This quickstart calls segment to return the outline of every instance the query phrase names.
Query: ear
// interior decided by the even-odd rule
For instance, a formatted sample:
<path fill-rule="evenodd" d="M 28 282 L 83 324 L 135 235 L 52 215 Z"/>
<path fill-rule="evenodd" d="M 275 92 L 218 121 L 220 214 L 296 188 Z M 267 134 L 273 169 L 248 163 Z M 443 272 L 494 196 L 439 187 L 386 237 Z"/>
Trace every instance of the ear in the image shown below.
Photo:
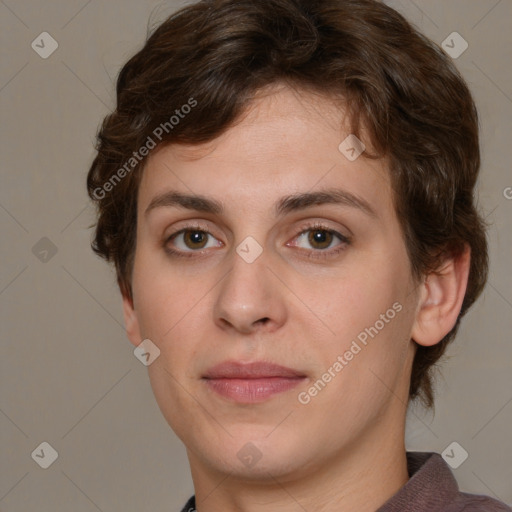
<path fill-rule="evenodd" d="M 421 286 L 420 295 L 420 300 L 411 336 L 414 341 L 420 345 L 427 346 L 433 346 L 444 338 L 456 323 L 466 291 L 470 266 L 470 249 L 467 245 L 464 252 L 457 257 L 446 259 L 439 269 L 429 274 Z"/>
<path fill-rule="evenodd" d="M 138 346 L 142 342 L 142 338 L 140 332 L 140 328 L 138 319 L 137 314 L 134 307 L 133 299 L 124 294 L 123 295 L 123 312 L 125 324 L 126 333 L 130 341 L 134 346 Z"/>

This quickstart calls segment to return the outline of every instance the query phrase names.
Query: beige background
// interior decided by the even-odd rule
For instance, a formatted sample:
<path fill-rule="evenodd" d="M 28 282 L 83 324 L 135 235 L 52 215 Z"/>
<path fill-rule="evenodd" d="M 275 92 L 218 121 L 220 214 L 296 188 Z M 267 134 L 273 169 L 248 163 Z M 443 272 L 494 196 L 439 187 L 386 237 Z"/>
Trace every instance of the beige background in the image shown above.
<path fill-rule="evenodd" d="M 0 298 L 2 319 L 0 428 L 1 440 L 0 510 L 6 512 L 178 510 L 193 492 L 185 451 L 160 414 L 151 392 L 145 368 L 133 355 L 133 346 L 125 339 L 119 296 L 112 272 L 89 249 L 93 213 L 86 196 L 85 176 L 93 155 L 93 141 L 99 122 L 113 105 L 114 79 L 122 63 L 143 43 L 148 25 L 160 22 L 177 7 L 179 3 L 148 0 L 46 0 L 0 0 L 2 65 L 0 78 L 2 181 L 0 200 L 1 252 Z M 407 433 L 407 449 L 441 452 L 456 440 L 470 455 L 454 473 L 464 491 L 491 495 L 512 504 L 512 457 L 510 429 L 512 422 L 512 278 L 510 273 L 512 198 L 512 175 L 510 171 L 512 0 L 412 0 L 389 2 L 438 43 L 457 30 L 470 46 L 456 61 L 476 97 L 481 114 L 483 162 L 479 193 L 481 207 L 490 222 L 491 275 L 484 295 L 466 319 L 443 370 L 435 417 L 416 408 L 410 412 Z M 30 46 L 42 31 L 48 31 L 60 46 L 48 59 L 42 59 Z M 47 469 L 40 468 L 30 455 L 45 440 L 58 452 L 58 459 Z M 57 252 L 41 253 L 50 247 L 43 237 L 50 239 Z"/>

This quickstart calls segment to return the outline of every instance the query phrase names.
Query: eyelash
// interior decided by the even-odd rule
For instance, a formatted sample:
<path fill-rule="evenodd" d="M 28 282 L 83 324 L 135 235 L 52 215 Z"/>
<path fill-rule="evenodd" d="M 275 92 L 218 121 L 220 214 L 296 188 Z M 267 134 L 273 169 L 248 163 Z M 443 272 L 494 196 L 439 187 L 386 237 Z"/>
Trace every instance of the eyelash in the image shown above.
<path fill-rule="evenodd" d="M 346 249 L 346 246 L 351 244 L 351 239 L 332 229 L 320 223 L 314 223 L 312 224 L 307 224 L 301 227 L 299 233 L 294 237 L 297 238 L 309 231 L 323 231 L 339 238 L 341 242 L 335 249 L 327 250 L 315 250 L 299 249 L 302 251 L 308 251 L 307 257 L 311 259 L 325 259 L 337 256 L 341 252 Z M 173 233 L 166 238 L 163 243 L 164 249 L 167 254 L 172 257 L 186 258 L 195 257 L 200 257 L 205 253 L 200 251 L 190 251 L 184 252 L 172 249 L 168 245 L 171 240 L 183 233 L 190 231 L 195 231 L 211 235 L 207 227 L 194 224 L 185 227 Z"/>

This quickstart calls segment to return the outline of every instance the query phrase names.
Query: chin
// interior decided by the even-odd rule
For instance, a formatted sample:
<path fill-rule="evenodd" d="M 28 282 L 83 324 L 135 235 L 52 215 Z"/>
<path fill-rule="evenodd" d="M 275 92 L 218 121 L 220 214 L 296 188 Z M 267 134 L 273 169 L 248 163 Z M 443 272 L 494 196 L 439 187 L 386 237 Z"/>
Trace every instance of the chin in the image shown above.
<path fill-rule="evenodd" d="M 262 427 L 256 428 L 252 425 L 247 425 L 245 429 L 240 426 L 235 429 L 230 429 L 231 437 L 227 434 L 223 437 L 222 441 L 203 438 L 199 439 L 188 438 L 184 442 L 191 452 L 205 464 L 217 471 L 242 479 L 264 481 L 276 478 L 286 481 L 302 471 L 313 463 L 313 453 L 308 458 L 308 451 L 314 451 L 314 447 L 305 439 L 300 439 L 283 428 L 281 432 Z"/>

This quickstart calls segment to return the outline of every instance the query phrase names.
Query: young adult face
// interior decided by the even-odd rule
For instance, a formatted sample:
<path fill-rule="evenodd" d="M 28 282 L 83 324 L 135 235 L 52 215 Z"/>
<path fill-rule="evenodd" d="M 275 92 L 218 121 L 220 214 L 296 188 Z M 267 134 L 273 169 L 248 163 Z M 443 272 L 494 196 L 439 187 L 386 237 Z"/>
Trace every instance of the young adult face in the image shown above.
<path fill-rule="evenodd" d="M 341 108 L 335 107 L 332 100 L 305 92 L 299 93 L 279 86 L 253 102 L 243 119 L 213 142 L 199 146 L 168 146 L 157 150 L 149 157 L 139 190 L 136 250 L 133 273 L 133 305 L 125 298 L 124 307 L 128 335 L 135 346 L 150 338 L 161 354 L 148 368 L 152 388 L 163 415 L 187 448 L 193 472 L 221 473 L 246 479 L 278 478 L 280 483 L 360 458 L 384 457 L 403 447 L 403 428 L 414 349 L 411 336 L 420 337 L 419 313 L 428 296 L 412 279 L 409 259 L 393 203 L 387 162 L 360 157 L 351 162 L 338 146 L 349 135 Z M 170 191 L 206 198 L 222 207 L 217 211 L 203 211 L 190 201 L 181 206 L 161 197 Z M 339 203 L 317 201 L 309 206 L 283 198 L 334 190 L 341 192 Z M 288 372 L 267 367 L 253 368 L 257 375 L 248 375 L 246 366 L 214 370 L 224 362 L 246 365 L 259 361 L 289 368 Z"/>

